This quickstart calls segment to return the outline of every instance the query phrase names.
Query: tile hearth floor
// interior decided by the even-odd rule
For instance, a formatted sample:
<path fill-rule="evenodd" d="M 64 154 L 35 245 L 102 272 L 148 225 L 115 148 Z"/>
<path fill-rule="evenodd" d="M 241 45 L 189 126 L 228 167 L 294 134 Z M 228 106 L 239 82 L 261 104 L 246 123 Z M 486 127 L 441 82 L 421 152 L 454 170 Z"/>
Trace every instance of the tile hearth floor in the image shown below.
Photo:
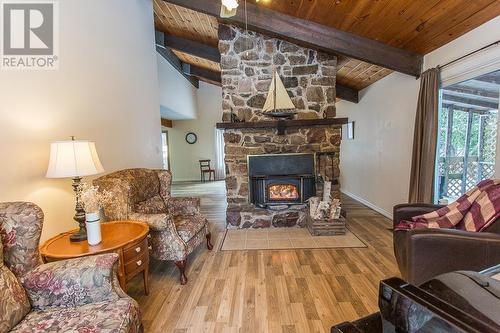
<path fill-rule="evenodd" d="M 242 250 L 258 250 L 271 249 L 273 250 L 325 248 L 362 248 L 366 246 L 358 237 L 348 230 L 345 235 L 327 236 L 312 236 L 306 228 L 270 228 L 268 229 L 247 229 L 227 230 L 221 250 L 225 251 Z"/>

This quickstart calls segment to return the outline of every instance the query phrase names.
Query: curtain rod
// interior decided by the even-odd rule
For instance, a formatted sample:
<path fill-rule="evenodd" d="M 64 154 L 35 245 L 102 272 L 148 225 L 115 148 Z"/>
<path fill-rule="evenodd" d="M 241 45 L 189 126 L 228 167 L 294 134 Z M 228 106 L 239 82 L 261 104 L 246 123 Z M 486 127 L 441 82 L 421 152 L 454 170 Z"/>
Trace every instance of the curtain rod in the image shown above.
<path fill-rule="evenodd" d="M 499 45 L 500 44 L 500 40 L 497 40 L 497 41 L 487 45 L 481 48 L 471 52 L 465 55 L 455 59 L 442 65 L 439 65 L 438 68 L 442 68 L 450 65 L 463 59 L 481 51 L 482 51 L 495 45 Z"/>

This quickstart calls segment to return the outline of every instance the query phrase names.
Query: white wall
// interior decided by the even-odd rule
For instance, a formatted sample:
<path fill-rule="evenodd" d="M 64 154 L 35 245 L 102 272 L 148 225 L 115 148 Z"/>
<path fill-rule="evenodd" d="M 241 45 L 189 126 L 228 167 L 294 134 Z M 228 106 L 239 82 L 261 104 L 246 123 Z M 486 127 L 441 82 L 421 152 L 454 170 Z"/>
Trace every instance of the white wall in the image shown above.
<path fill-rule="evenodd" d="M 211 159 L 212 167 L 215 168 L 215 124 L 221 121 L 222 117 L 222 91 L 220 87 L 202 82 L 200 82 L 200 87 L 197 91 L 196 95 L 197 111 L 197 119 L 193 120 L 182 120 L 173 122 L 173 128 L 168 129 L 169 141 L 171 169 L 174 181 L 200 180 L 199 163 L 199 159 Z M 194 132 L 198 138 L 198 142 L 192 145 L 185 142 L 185 135 L 189 132 Z"/>
<path fill-rule="evenodd" d="M 337 102 L 337 114 L 355 121 L 355 139 L 351 141 L 344 139 L 341 146 L 341 183 L 342 191 L 349 194 L 375 209 L 388 216 L 392 216 L 392 208 L 395 204 L 407 202 L 408 194 L 414 121 L 420 81 L 402 74 L 394 73 L 361 91 L 361 103 L 355 104 L 344 101 Z M 448 62 L 500 39 L 500 16 L 425 56 L 424 61 L 426 69 Z M 500 163 L 500 157 L 497 153 L 497 159 Z"/>
<path fill-rule="evenodd" d="M 160 96 L 161 117 L 172 120 L 196 119 L 197 113 L 197 106 L 196 99 L 197 89 L 180 73 L 166 60 L 157 52 L 158 66 L 158 76 Z"/>
<path fill-rule="evenodd" d="M 390 215 L 394 203 L 406 202 L 408 195 L 409 172 L 412 153 L 411 149 L 413 138 L 414 119 L 416 110 L 415 102 L 418 96 L 419 82 L 412 77 L 402 74 L 394 73 L 377 82 L 362 92 L 359 104 L 340 101 L 337 105 L 337 117 L 346 117 L 355 122 L 354 129 L 355 136 L 354 140 L 346 140 L 345 131 L 341 147 L 341 185 L 342 191 L 364 202 L 369 205 L 373 205 L 386 215 Z"/>
<path fill-rule="evenodd" d="M 0 150 L 3 156 L 2 171 L 0 175 L 0 201 L 32 201 L 41 206 L 46 216 L 43 231 L 43 239 L 77 226 L 72 219 L 74 212 L 74 198 L 71 187 L 71 180 L 45 179 L 45 175 L 49 154 L 49 145 L 51 141 L 68 139 L 73 134 L 79 139 L 95 140 L 99 155 L 106 172 L 129 167 L 161 167 L 160 116 L 158 102 L 157 68 L 155 55 L 152 4 L 151 0 L 60 0 L 60 66 L 58 71 L 4 71 L 0 73 Z"/>

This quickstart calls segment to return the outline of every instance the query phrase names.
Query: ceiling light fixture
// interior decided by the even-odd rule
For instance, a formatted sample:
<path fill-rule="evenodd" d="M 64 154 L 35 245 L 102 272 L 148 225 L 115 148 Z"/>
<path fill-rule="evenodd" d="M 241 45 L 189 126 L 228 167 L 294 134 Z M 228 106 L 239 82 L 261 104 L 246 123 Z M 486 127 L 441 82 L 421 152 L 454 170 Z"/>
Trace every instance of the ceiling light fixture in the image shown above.
<path fill-rule="evenodd" d="M 231 11 L 237 8 L 238 6 L 239 5 L 237 0 L 222 0 L 222 5 L 228 9 L 230 11 Z"/>
<path fill-rule="evenodd" d="M 221 10 L 220 17 L 223 18 L 229 18 L 235 16 L 237 12 L 237 8 L 239 4 L 237 0 L 222 0 Z"/>

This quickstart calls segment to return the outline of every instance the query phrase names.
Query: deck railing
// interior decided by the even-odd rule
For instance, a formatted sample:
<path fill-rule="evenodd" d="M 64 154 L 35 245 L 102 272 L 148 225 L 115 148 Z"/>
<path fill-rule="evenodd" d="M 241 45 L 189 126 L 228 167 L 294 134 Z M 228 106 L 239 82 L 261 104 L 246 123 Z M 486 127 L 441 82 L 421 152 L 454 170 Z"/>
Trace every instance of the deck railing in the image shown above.
<path fill-rule="evenodd" d="M 439 181 L 439 197 L 455 198 L 460 196 L 483 179 L 487 179 L 493 177 L 495 168 L 495 163 L 492 162 L 478 161 L 478 157 L 472 156 L 465 161 L 465 157 L 456 157 L 440 158 L 438 171 Z"/>

